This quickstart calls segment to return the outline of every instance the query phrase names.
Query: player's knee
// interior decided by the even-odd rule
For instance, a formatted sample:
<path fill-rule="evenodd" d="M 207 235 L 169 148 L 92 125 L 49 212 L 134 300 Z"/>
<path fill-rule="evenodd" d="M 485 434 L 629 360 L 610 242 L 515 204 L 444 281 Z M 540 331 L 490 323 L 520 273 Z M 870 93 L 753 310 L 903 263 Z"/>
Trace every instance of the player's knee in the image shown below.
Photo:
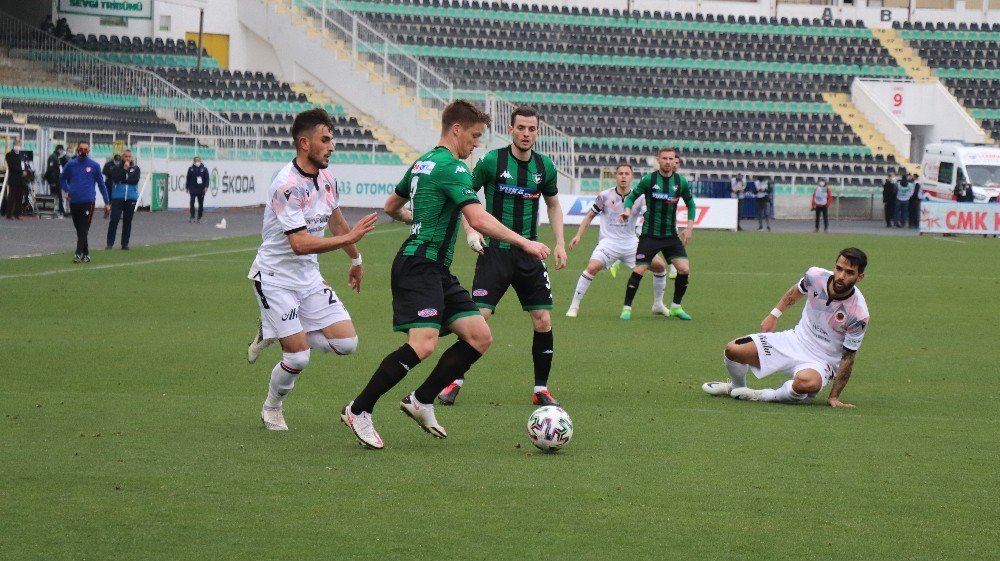
<path fill-rule="evenodd" d="M 359 338 L 356 336 L 348 338 L 333 338 L 328 340 L 328 346 L 331 350 L 333 352 L 338 355 L 348 355 L 353 353 L 357 349 Z"/>
<path fill-rule="evenodd" d="M 679 275 L 686 275 L 690 273 L 690 265 L 688 261 L 682 260 L 674 264 L 675 267 Z"/>
<path fill-rule="evenodd" d="M 308 365 L 311 353 L 310 349 L 305 349 L 307 350 L 296 352 L 284 352 L 282 356 L 282 364 L 287 370 L 299 372 L 305 369 Z"/>
<path fill-rule="evenodd" d="M 486 352 L 492 344 L 493 340 L 492 333 L 488 328 L 484 329 L 477 329 L 468 334 L 465 340 L 470 345 L 482 354 Z"/>
<path fill-rule="evenodd" d="M 727 359 L 731 361 L 742 363 L 744 362 L 743 350 L 745 344 L 753 341 L 748 338 L 742 338 L 736 340 L 730 341 L 725 348 L 724 354 Z"/>
<path fill-rule="evenodd" d="M 604 268 L 602 263 L 598 261 L 592 261 L 588 263 L 588 264 L 585 270 L 589 275 L 594 276 L 596 275 Z"/>
<path fill-rule="evenodd" d="M 796 372 L 792 382 L 792 388 L 796 393 L 803 394 L 815 394 L 822 390 L 822 379 L 818 372 L 811 370 Z"/>
<path fill-rule="evenodd" d="M 666 272 L 666 266 L 662 261 L 655 260 L 649 265 L 649 270 L 654 273 L 662 273 Z"/>
<path fill-rule="evenodd" d="M 535 332 L 546 332 L 551 331 L 552 327 L 551 319 L 551 315 L 547 314 L 543 316 L 532 316 L 532 320 L 533 328 Z"/>

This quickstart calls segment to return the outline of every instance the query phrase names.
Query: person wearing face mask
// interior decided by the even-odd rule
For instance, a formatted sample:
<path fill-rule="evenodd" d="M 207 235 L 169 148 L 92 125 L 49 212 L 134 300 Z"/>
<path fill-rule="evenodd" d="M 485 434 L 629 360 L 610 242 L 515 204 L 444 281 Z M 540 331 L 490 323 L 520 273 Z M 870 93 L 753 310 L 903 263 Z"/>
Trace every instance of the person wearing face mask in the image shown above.
<path fill-rule="evenodd" d="M 108 229 L 106 249 L 110 249 L 114 246 L 119 220 L 123 219 L 121 246 L 122 250 L 128 250 L 130 238 L 132 219 L 138 197 L 138 185 L 140 177 L 140 168 L 134 163 L 131 151 L 126 148 L 121 157 L 121 165 L 115 167 L 112 171 L 111 216 Z"/>
<path fill-rule="evenodd" d="M 821 214 L 823 219 L 823 229 L 825 233 L 828 229 L 828 209 L 832 201 L 832 193 L 825 180 L 820 180 L 811 197 L 811 207 L 815 214 L 815 224 L 814 233 L 819 231 L 820 220 Z"/>
<path fill-rule="evenodd" d="M 61 186 L 59 180 L 62 169 L 65 163 L 64 154 L 64 148 L 61 144 L 56 146 L 52 154 L 48 157 L 46 170 L 44 177 L 49 186 L 51 195 L 57 200 L 58 207 L 57 214 L 57 218 L 62 219 L 68 214 L 65 209 Z"/>
<path fill-rule="evenodd" d="M 20 139 L 16 139 L 13 143 L 12 150 L 6 154 L 5 159 L 7 168 L 8 184 L 6 203 L 6 218 L 20 220 L 23 210 L 23 202 L 30 178 L 30 169 L 22 153 L 22 143 Z"/>
<path fill-rule="evenodd" d="M 105 183 L 109 190 L 112 188 L 113 182 L 114 169 L 121 166 L 121 155 L 115 154 L 112 159 L 106 161 L 102 169 L 102 173 L 105 179 Z"/>
<path fill-rule="evenodd" d="M 205 193 L 209 183 L 209 172 L 202 162 L 200 157 L 195 156 L 192 165 L 187 172 L 186 185 L 186 189 L 190 195 L 190 215 L 189 222 L 201 222 L 203 214 L 204 202 Z M 195 206 L 196 200 L 198 205 L 197 217 L 195 211 Z"/>
<path fill-rule="evenodd" d="M 106 218 L 110 211 L 109 196 L 100 165 L 90 157 L 90 143 L 81 140 L 77 148 L 77 157 L 68 162 L 63 168 L 60 181 L 70 203 L 70 210 L 77 236 L 77 245 L 73 263 L 90 263 L 88 243 L 89 230 L 95 207 L 96 189 L 99 189 L 104 201 L 104 210 Z"/>

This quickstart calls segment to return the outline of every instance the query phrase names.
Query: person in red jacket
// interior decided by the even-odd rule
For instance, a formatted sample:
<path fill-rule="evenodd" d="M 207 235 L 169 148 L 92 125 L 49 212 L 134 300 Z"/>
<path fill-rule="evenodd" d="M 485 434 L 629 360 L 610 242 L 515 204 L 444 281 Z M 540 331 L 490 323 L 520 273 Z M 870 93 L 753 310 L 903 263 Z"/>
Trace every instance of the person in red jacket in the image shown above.
<path fill-rule="evenodd" d="M 811 208 L 815 213 L 815 225 L 814 232 L 819 232 L 820 217 L 822 214 L 824 232 L 828 231 L 828 208 L 832 202 L 832 193 L 825 180 L 820 180 L 813 192 L 811 199 Z"/>

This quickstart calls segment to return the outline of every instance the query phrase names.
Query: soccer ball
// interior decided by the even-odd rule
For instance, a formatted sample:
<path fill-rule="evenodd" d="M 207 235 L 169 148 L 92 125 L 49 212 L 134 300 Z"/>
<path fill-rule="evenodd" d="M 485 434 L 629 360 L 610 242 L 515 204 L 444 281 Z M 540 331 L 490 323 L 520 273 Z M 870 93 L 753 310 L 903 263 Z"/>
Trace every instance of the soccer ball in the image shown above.
<path fill-rule="evenodd" d="M 527 422 L 527 434 L 532 443 L 542 451 L 551 452 L 559 450 L 571 440 L 573 433 L 573 424 L 571 418 L 565 410 L 557 406 L 544 406 L 535 410 L 530 416 Z"/>

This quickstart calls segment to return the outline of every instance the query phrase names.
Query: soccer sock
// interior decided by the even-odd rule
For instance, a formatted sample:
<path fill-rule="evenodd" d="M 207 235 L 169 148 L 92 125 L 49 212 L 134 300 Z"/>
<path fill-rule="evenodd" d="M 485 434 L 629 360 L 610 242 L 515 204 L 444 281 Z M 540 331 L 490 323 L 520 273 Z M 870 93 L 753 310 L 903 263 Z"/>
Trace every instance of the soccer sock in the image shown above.
<path fill-rule="evenodd" d="M 642 279 L 642 275 L 634 272 L 630 275 L 627 285 L 624 304 L 627 308 L 631 306 L 640 283 Z"/>
<path fill-rule="evenodd" d="M 795 392 L 792 388 L 793 380 L 788 380 L 780 387 L 776 389 L 765 389 L 760 391 L 761 401 L 780 402 L 801 402 L 807 399 L 808 395 Z"/>
<path fill-rule="evenodd" d="M 575 292 L 572 301 L 574 306 L 578 305 L 587 291 L 593 279 L 594 278 L 585 271 L 579 277 Z"/>
<path fill-rule="evenodd" d="M 551 330 L 547 332 L 534 332 L 532 348 L 532 353 L 534 368 L 534 374 L 535 386 L 547 386 L 547 381 L 550 374 L 554 351 L 553 338 L 553 334 Z"/>
<path fill-rule="evenodd" d="M 293 389 L 297 376 L 309 362 L 310 350 L 293 353 L 283 353 L 282 359 L 272 370 L 270 378 L 267 397 L 264 404 L 268 407 L 281 407 L 284 399 Z"/>
<path fill-rule="evenodd" d="M 667 281 L 667 272 L 662 273 L 653 273 L 653 299 L 654 305 L 662 305 Z"/>
<path fill-rule="evenodd" d="M 456 378 L 461 378 L 482 355 L 477 350 L 464 340 L 459 340 L 443 353 L 437 364 L 423 384 L 417 388 L 414 394 L 417 400 L 423 404 L 431 404 L 436 396 Z"/>
<path fill-rule="evenodd" d="M 724 353 L 723 360 L 725 367 L 729 374 L 732 384 L 736 387 L 746 387 L 746 375 L 748 370 L 748 366 L 731 360 Z"/>
<path fill-rule="evenodd" d="M 385 357 L 366 386 L 354 401 L 351 411 L 356 415 L 365 412 L 371 413 L 377 400 L 402 380 L 412 368 L 416 367 L 421 361 L 414 349 L 407 343 Z"/>
<path fill-rule="evenodd" d="M 687 288 L 689 274 L 678 274 L 675 280 L 674 289 L 673 304 L 679 306 Z"/>

